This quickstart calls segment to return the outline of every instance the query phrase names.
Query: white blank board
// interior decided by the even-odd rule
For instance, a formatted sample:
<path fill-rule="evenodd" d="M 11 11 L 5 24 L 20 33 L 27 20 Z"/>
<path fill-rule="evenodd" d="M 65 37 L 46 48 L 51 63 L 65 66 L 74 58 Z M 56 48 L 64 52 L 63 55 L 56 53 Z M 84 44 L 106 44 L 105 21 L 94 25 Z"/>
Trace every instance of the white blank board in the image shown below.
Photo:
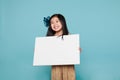
<path fill-rule="evenodd" d="M 80 43 L 79 34 L 74 34 L 70 35 L 64 35 L 62 40 L 62 36 L 58 37 L 59 36 L 42 37 L 36 37 L 35 40 L 35 46 L 34 53 L 33 66 L 51 65 L 67 65 L 80 64 L 80 50 L 79 52 Z"/>

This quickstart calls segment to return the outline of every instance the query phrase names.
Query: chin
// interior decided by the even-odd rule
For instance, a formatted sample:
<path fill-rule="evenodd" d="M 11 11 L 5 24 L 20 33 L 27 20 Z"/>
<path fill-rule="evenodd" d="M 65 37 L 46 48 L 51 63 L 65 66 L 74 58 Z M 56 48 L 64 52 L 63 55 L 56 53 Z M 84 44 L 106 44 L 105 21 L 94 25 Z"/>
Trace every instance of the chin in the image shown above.
<path fill-rule="evenodd" d="M 59 30 L 58 28 L 57 30 L 53 30 L 56 32 L 60 31 Z"/>

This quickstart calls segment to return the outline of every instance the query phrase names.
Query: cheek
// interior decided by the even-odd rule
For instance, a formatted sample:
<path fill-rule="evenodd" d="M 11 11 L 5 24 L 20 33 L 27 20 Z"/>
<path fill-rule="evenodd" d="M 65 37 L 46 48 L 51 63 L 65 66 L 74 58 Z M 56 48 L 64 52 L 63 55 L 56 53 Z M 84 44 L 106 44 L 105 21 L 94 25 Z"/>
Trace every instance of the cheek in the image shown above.
<path fill-rule="evenodd" d="M 51 27 L 52 31 L 54 28 L 52 24 Z"/>
<path fill-rule="evenodd" d="M 60 27 L 62 27 L 62 25 L 63 24 L 59 23 Z"/>
<path fill-rule="evenodd" d="M 60 25 L 60 29 L 62 29 L 62 25 Z"/>
<path fill-rule="evenodd" d="M 53 25 L 51 23 L 51 28 L 53 28 Z"/>

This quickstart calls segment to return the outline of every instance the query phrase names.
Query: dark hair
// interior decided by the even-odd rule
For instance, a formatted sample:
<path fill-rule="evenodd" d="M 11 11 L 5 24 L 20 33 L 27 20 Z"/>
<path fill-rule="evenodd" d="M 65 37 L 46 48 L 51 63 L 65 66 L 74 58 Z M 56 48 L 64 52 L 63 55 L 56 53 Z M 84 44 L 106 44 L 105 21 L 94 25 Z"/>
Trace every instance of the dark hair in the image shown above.
<path fill-rule="evenodd" d="M 69 34 L 69 30 L 68 32 L 66 21 L 63 15 L 59 14 L 55 14 L 51 16 L 49 20 L 49 25 L 48 30 L 46 36 L 54 36 L 55 32 L 56 31 L 53 31 L 51 27 L 51 23 L 50 22 L 53 17 L 57 17 L 60 21 L 62 25 L 63 34 L 61 35 L 68 35 Z"/>

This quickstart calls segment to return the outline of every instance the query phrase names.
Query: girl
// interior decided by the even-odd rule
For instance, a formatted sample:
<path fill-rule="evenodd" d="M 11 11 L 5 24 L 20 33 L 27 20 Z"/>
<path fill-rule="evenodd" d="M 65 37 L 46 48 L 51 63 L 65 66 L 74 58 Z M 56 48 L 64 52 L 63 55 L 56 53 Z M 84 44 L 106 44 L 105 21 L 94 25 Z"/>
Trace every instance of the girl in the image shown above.
<path fill-rule="evenodd" d="M 48 22 L 49 23 L 48 26 L 48 30 L 46 36 L 59 36 L 68 35 L 69 33 L 68 29 L 67 28 L 66 22 L 64 16 L 60 14 L 55 14 L 51 16 Z M 75 80 L 75 72 L 74 65 L 54 65 L 53 67 L 52 65 L 51 76 L 51 80 Z"/>

